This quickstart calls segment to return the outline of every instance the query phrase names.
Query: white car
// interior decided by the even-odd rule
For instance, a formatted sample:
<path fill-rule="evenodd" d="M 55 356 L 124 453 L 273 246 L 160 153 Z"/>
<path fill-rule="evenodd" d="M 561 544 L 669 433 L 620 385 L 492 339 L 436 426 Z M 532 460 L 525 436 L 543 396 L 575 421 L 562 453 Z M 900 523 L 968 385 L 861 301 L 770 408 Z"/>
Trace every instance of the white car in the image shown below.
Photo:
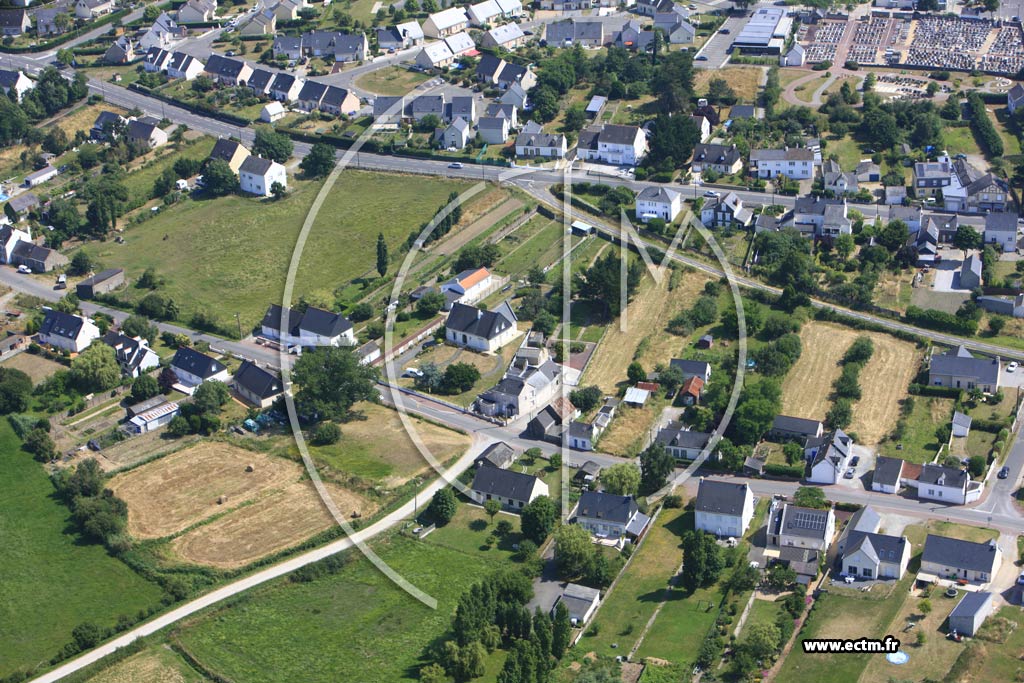
<path fill-rule="evenodd" d="M 455 169 L 461 169 L 464 167 L 463 163 L 459 162 L 453 162 L 448 165 L 448 168 Z"/>
<path fill-rule="evenodd" d="M 716 191 L 711 190 L 703 192 L 703 196 L 707 198 L 716 198 L 720 197 L 720 193 Z"/>
<path fill-rule="evenodd" d="M 19 265 L 18 270 L 19 273 L 24 274 L 31 274 L 32 272 L 31 268 L 25 265 Z"/>
<path fill-rule="evenodd" d="M 1006 367 L 1006 371 L 1011 373 L 1015 371 L 1016 371 L 1019 366 L 1019 363 L 1015 361 L 1009 363 Z"/>
<path fill-rule="evenodd" d="M 424 373 L 419 369 L 414 367 L 410 367 L 404 371 L 402 376 L 406 378 L 410 378 L 417 379 L 423 377 Z"/>

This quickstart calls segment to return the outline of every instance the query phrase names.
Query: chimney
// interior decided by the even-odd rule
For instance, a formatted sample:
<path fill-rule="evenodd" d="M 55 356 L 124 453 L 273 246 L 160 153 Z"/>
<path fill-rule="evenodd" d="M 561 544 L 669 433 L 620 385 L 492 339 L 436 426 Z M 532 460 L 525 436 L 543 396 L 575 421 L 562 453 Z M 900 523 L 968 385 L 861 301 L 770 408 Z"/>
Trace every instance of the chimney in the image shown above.
<path fill-rule="evenodd" d="M 482 316 L 483 310 L 479 308 L 477 310 L 477 318 L 478 320 L 482 318 Z"/>

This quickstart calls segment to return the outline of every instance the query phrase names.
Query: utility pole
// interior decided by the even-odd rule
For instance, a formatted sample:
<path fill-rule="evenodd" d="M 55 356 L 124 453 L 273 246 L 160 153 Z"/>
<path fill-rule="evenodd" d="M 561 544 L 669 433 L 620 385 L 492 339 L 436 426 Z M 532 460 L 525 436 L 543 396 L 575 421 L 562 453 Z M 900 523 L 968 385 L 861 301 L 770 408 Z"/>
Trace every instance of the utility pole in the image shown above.
<path fill-rule="evenodd" d="M 240 313 L 236 312 L 235 315 L 238 328 L 239 339 L 241 340 L 243 338 L 241 325 L 240 320 Z"/>

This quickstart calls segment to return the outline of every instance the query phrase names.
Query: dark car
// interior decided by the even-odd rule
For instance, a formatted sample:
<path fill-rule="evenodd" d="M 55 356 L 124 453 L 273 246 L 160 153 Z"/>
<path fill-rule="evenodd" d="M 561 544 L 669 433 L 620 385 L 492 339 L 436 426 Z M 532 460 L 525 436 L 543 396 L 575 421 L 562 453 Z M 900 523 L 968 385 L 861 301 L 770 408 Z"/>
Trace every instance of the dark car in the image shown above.
<path fill-rule="evenodd" d="M 999 471 L 997 475 L 998 479 L 1004 479 L 1008 478 L 1009 473 L 1009 469 L 1007 466 L 1003 466 Z"/>
<path fill-rule="evenodd" d="M 98 452 L 102 450 L 99 442 L 93 439 L 87 442 L 87 447 L 91 450 Z"/>
<path fill-rule="evenodd" d="M 708 61 L 708 57 L 705 55 L 699 55 L 695 58 L 696 60 L 697 61 Z"/>
<path fill-rule="evenodd" d="M 859 464 L 860 458 L 858 455 L 854 455 L 850 461 L 850 465 L 855 467 Z"/>
<path fill-rule="evenodd" d="M 723 29 L 720 29 L 719 33 L 724 34 L 729 34 L 731 33 L 730 29 L 726 28 L 721 28 Z"/>

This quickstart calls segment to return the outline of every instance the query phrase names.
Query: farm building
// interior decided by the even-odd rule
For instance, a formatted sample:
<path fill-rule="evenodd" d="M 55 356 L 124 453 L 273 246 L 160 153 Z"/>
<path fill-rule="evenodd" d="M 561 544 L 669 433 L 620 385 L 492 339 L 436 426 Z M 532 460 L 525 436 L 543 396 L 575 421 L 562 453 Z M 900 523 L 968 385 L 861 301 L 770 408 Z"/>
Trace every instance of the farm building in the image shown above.
<path fill-rule="evenodd" d="M 168 402 L 160 405 L 147 411 L 137 414 L 128 421 L 129 428 L 137 434 L 144 434 L 155 430 L 171 422 L 179 413 L 179 405 L 175 402 Z"/>
<path fill-rule="evenodd" d="M 124 270 L 119 268 L 117 269 L 108 269 L 94 275 L 82 281 L 76 285 L 76 293 L 79 298 L 85 300 L 92 299 L 99 294 L 106 294 L 120 287 L 125 282 Z"/>

